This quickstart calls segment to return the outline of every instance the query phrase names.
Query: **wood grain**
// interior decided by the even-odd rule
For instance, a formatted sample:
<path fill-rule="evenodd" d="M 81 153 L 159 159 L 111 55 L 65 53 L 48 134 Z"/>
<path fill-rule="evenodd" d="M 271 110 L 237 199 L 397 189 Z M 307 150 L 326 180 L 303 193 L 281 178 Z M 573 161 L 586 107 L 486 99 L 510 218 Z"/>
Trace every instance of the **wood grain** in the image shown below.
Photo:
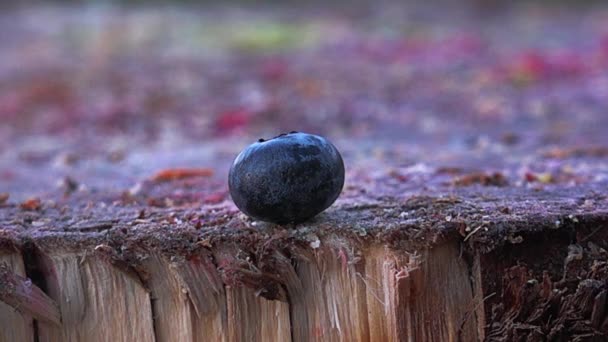
<path fill-rule="evenodd" d="M 16 309 L 0 301 L 0 321 L 3 327 L 0 331 L 0 342 L 27 341 L 34 341 L 34 336 L 33 321 L 32 317 L 19 313 Z M 25 276 L 25 269 L 22 257 L 19 252 L 4 252 L 0 251 L 0 264 L 3 263 L 7 265 L 9 269 L 19 275 Z"/>
<path fill-rule="evenodd" d="M 47 255 L 47 267 L 53 275 L 47 279 L 49 295 L 58 302 L 62 316 L 63 328 L 57 328 L 44 324 L 39 329 L 40 341 L 64 341 L 68 342 L 85 341 L 155 341 L 151 306 L 149 294 L 139 281 L 103 260 L 81 254 L 55 252 Z"/>

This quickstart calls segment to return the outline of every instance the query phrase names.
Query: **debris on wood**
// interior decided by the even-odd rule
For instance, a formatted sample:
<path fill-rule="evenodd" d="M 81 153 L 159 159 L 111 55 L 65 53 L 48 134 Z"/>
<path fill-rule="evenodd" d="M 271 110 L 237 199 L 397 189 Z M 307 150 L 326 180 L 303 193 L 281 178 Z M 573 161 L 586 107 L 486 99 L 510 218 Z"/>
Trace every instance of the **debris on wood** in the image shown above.
<path fill-rule="evenodd" d="M 213 170 L 206 168 L 177 168 L 175 169 L 170 169 L 162 170 L 158 172 L 151 177 L 151 180 L 155 182 L 167 182 L 171 181 L 184 179 L 198 177 L 209 177 L 213 175 Z"/>
<path fill-rule="evenodd" d="M 55 302 L 51 299 L 39 288 L 28 279 L 13 273 L 6 264 L 0 264 L 0 301 L 1 301 L 13 307 L 17 311 L 31 316 L 38 320 L 56 325 L 61 325 L 61 318 L 59 310 Z"/>
<path fill-rule="evenodd" d="M 24 210 L 35 211 L 40 209 L 42 205 L 41 200 L 38 198 L 30 198 L 20 204 L 20 208 Z"/>
<path fill-rule="evenodd" d="M 508 180 L 503 174 L 499 172 L 489 173 L 480 172 L 472 173 L 458 177 L 453 180 L 453 184 L 456 186 L 469 186 L 475 184 L 479 184 L 485 186 L 493 186 L 502 187 L 508 185 Z"/>

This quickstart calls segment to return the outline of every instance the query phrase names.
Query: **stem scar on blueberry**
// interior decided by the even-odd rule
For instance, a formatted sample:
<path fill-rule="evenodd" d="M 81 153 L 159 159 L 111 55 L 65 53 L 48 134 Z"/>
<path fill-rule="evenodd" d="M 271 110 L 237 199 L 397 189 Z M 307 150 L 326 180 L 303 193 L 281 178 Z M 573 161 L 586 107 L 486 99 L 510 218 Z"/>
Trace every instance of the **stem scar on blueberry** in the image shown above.
<path fill-rule="evenodd" d="M 344 185 L 345 170 L 342 158 L 338 150 L 326 139 L 320 136 L 293 131 L 289 133 L 281 134 L 269 140 L 258 139 L 265 144 L 253 144 L 244 149 L 236 158 L 231 167 L 229 174 L 229 188 L 233 201 L 241 211 L 255 219 L 281 224 L 302 222 L 315 216 L 332 205 L 339 195 Z"/>

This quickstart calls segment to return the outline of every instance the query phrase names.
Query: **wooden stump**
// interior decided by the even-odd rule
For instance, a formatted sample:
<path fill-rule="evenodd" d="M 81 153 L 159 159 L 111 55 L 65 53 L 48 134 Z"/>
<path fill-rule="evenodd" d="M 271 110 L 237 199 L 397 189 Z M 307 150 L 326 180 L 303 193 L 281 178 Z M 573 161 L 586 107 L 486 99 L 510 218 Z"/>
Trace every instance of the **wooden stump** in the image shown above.
<path fill-rule="evenodd" d="M 409 253 L 398 251 L 379 245 L 372 245 L 360 250 L 334 235 L 318 241 L 318 246 L 299 247 L 289 251 L 293 259 L 277 254 L 271 257 L 278 272 L 272 274 L 243 266 L 218 245 L 217 260 L 230 260 L 217 270 L 210 253 L 204 252 L 173 260 L 159 253 L 142 254 L 140 264 L 126 270 L 104 256 L 106 246 L 97 246 L 90 254 L 51 248 L 40 242 L 37 261 L 45 276 L 44 283 L 50 296 L 58 304 L 61 315 L 61 326 L 45 323 L 39 323 L 36 333 L 40 341 L 202 341 L 206 340 L 231 341 L 396 341 L 423 340 L 438 341 L 479 340 L 478 319 L 475 314 L 475 296 L 470 270 L 460 255 L 457 242 Z M 32 317 L 21 315 L 5 304 L 3 314 L 14 322 L 17 328 L 5 340 L 33 340 Z M 274 288 L 273 280 L 279 284 L 281 293 L 274 301 L 261 296 L 266 287 Z M 23 273 L 23 266 L 17 253 L 4 258 L 13 262 L 13 270 Z"/>
<path fill-rule="evenodd" d="M 605 36 L 606 9 L 577 7 L 562 11 L 506 5 L 506 11 L 478 11 L 484 19 L 476 21 L 463 4 L 443 4 L 432 11 L 414 4 L 370 6 L 344 1 L 349 10 L 288 7 L 237 12 L 228 9 L 122 10 L 109 10 L 105 7 L 0 10 L 0 342 L 179 341 L 360 341 L 608 341 L 608 119 L 605 102 L 608 79 L 608 41 Z M 338 200 L 320 215 L 298 224 L 275 225 L 256 221 L 239 212 L 231 200 L 226 178 L 234 157 L 250 143 L 293 129 L 326 136 L 340 150 L 346 167 L 345 185 Z"/>

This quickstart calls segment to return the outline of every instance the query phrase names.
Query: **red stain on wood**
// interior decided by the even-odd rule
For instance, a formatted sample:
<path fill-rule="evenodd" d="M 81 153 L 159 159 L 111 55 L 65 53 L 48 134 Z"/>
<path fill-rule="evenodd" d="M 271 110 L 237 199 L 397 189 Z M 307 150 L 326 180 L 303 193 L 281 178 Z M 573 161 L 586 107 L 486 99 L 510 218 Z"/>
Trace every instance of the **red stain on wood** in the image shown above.
<path fill-rule="evenodd" d="M 39 210 L 41 207 L 41 202 L 39 198 L 30 198 L 20 204 L 21 209 L 26 210 L 30 210 L 34 211 L 35 210 Z"/>
<path fill-rule="evenodd" d="M 204 201 L 205 203 L 210 204 L 215 204 L 220 203 L 224 200 L 226 196 L 226 192 L 222 192 L 224 191 L 212 194 L 205 196 Z"/>
<path fill-rule="evenodd" d="M 213 175 L 213 170 L 208 168 L 175 168 L 173 169 L 168 169 L 162 170 L 158 172 L 153 176 L 152 176 L 151 180 L 157 182 L 165 182 L 184 179 L 198 177 L 209 177 Z"/>
<path fill-rule="evenodd" d="M 589 146 L 585 147 L 563 148 L 555 148 L 544 153 L 543 156 L 547 158 L 564 159 L 568 158 L 585 157 L 595 157 L 599 158 L 608 156 L 608 147 L 604 146 Z"/>
<path fill-rule="evenodd" d="M 238 109 L 226 111 L 220 114 L 216 122 L 217 129 L 220 131 L 227 132 L 233 131 L 246 126 L 250 123 L 253 113 L 248 110 L 243 108 Z"/>

